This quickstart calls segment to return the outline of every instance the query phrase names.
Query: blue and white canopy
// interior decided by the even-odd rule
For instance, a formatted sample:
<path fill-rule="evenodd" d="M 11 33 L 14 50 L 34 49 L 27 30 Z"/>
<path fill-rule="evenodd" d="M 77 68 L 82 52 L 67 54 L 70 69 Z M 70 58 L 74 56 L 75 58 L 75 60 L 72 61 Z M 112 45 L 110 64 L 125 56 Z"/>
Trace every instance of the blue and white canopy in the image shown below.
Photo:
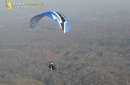
<path fill-rule="evenodd" d="M 70 29 L 70 26 L 68 21 L 66 17 L 61 13 L 54 11 L 50 11 L 48 12 L 44 12 L 33 17 L 30 21 L 30 30 L 33 30 L 36 26 L 37 24 L 40 20 L 42 18 L 45 16 L 46 16 L 54 20 L 60 27 L 64 32 L 64 33 L 68 33 Z"/>

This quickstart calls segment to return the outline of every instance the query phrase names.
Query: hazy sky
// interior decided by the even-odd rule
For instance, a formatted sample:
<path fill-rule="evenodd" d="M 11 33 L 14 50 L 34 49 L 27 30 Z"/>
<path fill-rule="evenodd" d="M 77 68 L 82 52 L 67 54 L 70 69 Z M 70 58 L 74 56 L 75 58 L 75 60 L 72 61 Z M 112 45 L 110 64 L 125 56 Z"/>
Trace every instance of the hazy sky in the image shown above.
<path fill-rule="evenodd" d="M 121 8 L 121 7 L 123 8 L 130 9 L 126 7 L 130 7 L 130 0 L 53 0 L 55 1 L 49 0 L 11 0 L 12 3 L 18 3 L 33 2 L 44 2 L 46 6 L 43 8 L 45 8 L 49 10 L 61 9 L 65 8 L 63 9 L 69 9 L 71 8 L 75 10 L 76 9 L 84 9 L 85 12 L 85 9 L 88 10 L 92 8 L 97 9 L 95 8 L 100 9 L 109 9 L 107 8 L 111 9 L 115 9 L 119 10 L 118 7 Z M 5 0 L 1 0 L 0 3 L 0 8 L 5 8 Z"/>
<path fill-rule="evenodd" d="M 72 15 L 75 16 L 82 16 L 86 17 L 91 15 L 100 16 L 106 16 L 113 15 L 114 13 L 118 14 L 119 13 L 128 14 L 126 15 L 130 14 L 130 0 L 52 0 L 54 1 L 50 0 L 9 0 L 13 3 L 17 3 L 34 2 L 42 2 L 46 5 L 38 8 L 33 9 L 35 8 L 21 8 L 20 11 L 23 12 L 29 13 L 33 15 L 35 15 L 39 13 L 42 13 L 43 12 L 52 10 L 59 11 L 65 14 L 66 16 L 74 14 Z M 1 0 L 0 3 L 0 9 L 6 9 L 5 2 L 5 0 Z M 13 10 L 14 13 L 18 13 L 17 11 Z M 11 16 L 11 11 L 10 14 Z M 14 9 L 16 9 L 15 7 Z"/>

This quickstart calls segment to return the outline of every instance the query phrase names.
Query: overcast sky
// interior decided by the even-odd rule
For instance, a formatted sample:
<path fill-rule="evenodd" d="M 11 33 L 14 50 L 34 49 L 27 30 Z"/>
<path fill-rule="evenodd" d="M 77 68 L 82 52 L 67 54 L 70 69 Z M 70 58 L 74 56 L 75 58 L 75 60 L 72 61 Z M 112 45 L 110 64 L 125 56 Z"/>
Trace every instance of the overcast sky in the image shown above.
<path fill-rule="evenodd" d="M 21 8 L 21 12 L 25 12 L 25 10 L 27 14 L 28 12 L 30 16 L 35 15 L 39 13 L 41 13 L 47 11 L 58 11 L 64 13 L 66 16 L 74 14 L 72 15 L 75 16 L 82 16 L 86 17 L 91 15 L 100 16 L 106 16 L 113 15 L 115 12 L 116 14 L 120 13 L 129 15 L 130 13 L 130 0 L 10 0 L 12 4 L 13 3 L 22 3 L 31 2 L 29 3 L 34 2 L 42 2 L 46 5 L 35 9 L 33 8 L 29 9 L 31 8 Z M 5 0 L 1 0 L 0 3 L 0 9 L 6 9 Z M 13 12 L 9 12 L 10 14 L 10 15 L 14 13 L 18 13 L 17 11 L 13 10 Z"/>
<path fill-rule="evenodd" d="M 100 9 L 101 7 L 101 9 L 105 8 L 103 9 L 107 8 L 106 9 L 108 8 L 115 9 L 119 10 L 118 7 L 121 8 L 121 7 L 123 8 L 130 9 L 126 7 L 129 7 L 130 7 L 130 0 L 52 0 L 54 1 L 50 0 L 9 0 L 13 3 L 18 3 L 33 2 L 41 2 L 45 3 L 45 5 L 47 6 L 43 7 L 49 10 L 57 8 L 62 9 L 62 8 L 67 9 L 71 8 L 74 9 L 89 9 L 93 8 L 97 9 L 95 8 Z M 5 8 L 5 0 L 1 0 L 0 3 L 0 8 Z"/>

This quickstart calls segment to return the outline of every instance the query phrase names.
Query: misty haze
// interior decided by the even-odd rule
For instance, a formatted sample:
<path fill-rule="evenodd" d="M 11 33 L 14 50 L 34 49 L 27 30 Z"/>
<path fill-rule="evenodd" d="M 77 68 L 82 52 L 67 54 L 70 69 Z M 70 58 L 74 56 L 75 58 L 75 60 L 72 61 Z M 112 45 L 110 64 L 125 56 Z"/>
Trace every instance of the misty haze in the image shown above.
<path fill-rule="evenodd" d="M 52 0 L 21 0 L 23 1 L 17 0 L 9 0 L 13 3 L 38 2 L 42 2 L 45 3 L 45 6 L 37 7 L 19 8 L 15 8 L 14 7 L 12 11 L 8 11 L 6 7 L 5 0 L 1 0 L 0 3 L 0 85 L 130 85 L 130 0 Z M 70 24 L 70 29 L 69 33 L 65 34 L 63 32 L 60 28 L 54 21 L 47 17 L 42 18 L 33 31 L 29 31 L 29 23 L 31 18 L 36 15 L 47 11 L 57 11 L 63 13 L 67 18 Z M 48 63 L 48 57 L 56 58 L 54 64 L 58 67 L 58 71 L 53 71 L 49 69 L 47 65 Z"/>

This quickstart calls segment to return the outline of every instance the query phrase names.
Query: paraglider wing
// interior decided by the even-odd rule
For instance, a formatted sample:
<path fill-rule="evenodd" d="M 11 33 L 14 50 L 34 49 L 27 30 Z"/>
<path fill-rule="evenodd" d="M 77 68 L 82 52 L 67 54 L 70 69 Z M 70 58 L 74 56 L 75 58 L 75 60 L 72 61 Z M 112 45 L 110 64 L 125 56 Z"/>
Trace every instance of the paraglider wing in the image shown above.
<path fill-rule="evenodd" d="M 37 15 L 33 17 L 30 21 L 30 30 L 33 30 L 39 21 L 43 16 L 39 15 Z"/>
<path fill-rule="evenodd" d="M 53 11 L 48 11 L 50 12 L 45 12 L 35 16 L 30 20 L 30 30 L 33 30 L 36 26 L 37 24 L 40 20 L 42 18 L 45 16 L 46 16 L 54 20 L 60 27 L 64 32 L 65 33 L 69 32 L 70 28 L 70 26 L 66 17 L 61 13 Z"/>

